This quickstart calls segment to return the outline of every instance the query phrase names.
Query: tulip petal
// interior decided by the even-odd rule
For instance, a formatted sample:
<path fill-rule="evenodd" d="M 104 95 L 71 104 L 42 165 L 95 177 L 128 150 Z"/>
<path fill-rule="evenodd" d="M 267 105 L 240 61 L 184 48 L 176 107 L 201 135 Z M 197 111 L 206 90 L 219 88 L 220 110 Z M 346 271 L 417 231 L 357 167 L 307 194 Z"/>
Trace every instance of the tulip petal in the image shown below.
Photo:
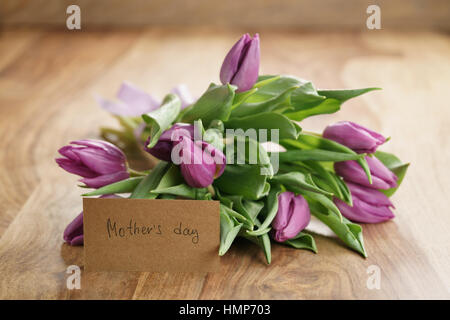
<path fill-rule="evenodd" d="M 292 213 L 291 202 L 295 195 L 294 193 L 289 191 L 286 191 L 281 193 L 278 197 L 278 210 L 276 215 L 273 221 L 272 222 L 272 227 L 276 230 L 280 230 L 286 227 L 288 223 L 290 218 L 290 214 Z"/>
<path fill-rule="evenodd" d="M 373 205 L 394 207 L 392 203 L 388 197 L 381 192 L 375 189 L 365 187 L 349 182 L 345 181 L 350 191 L 353 198 L 356 197 L 364 201 L 365 202 Z"/>
<path fill-rule="evenodd" d="M 85 166 L 81 164 L 78 164 L 73 161 L 69 159 L 61 158 L 59 158 L 55 159 L 55 160 L 59 166 L 68 172 L 81 176 L 85 178 L 93 178 L 98 175 L 96 173 Z"/>
<path fill-rule="evenodd" d="M 223 85 L 224 84 L 230 83 L 238 70 L 240 61 L 241 61 L 241 56 L 243 51 L 245 47 L 251 40 L 251 36 L 247 33 L 242 36 L 233 46 L 228 53 L 225 58 L 220 71 L 220 79 Z"/>
<path fill-rule="evenodd" d="M 194 99 L 191 94 L 187 86 L 183 84 L 180 84 L 172 89 L 171 92 L 179 97 L 181 101 L 181 110 L 194 103 Z"/>
<path fill-rule="evenodd" d="M 83 164 L 90 169 L 95 172 L 101 175 L 113 173 L 118 171 L 122 171 L 126 170 L 126 166 L 123 162 L 118 160 L 99 150 L 94 150 L 90 148 L 80 148 L 72 150 L 80 157 Z"/>
<path fill-rule="evenodd" d="M 72 239 L 75 237 L 83 234 L 83 212 L 81 212 L 65 229 L 63 234 L 63 238 L 66 242 L 71 243 Z"/>
<path fill-rule="evenodd" d="M 381 135 L 358 124 L 348 121 L 342 121 L 331 125 L 327 126 L 323 133 L 323 137 L 337 142 L 348 147 L 358 153 L 371 153 L 375 152 L 378 146 L 384 143 L 386 139 Z"/>
<path fill-rule="evenodd" d="M 92 188 L 99 188 L 109 184 L 129 178 L 129 173 L 126 171 L 119 171 L 112 173 L 98 176 L 94 178 L 84 178 L 79 181 L 83 182 L 87 187 Z"/>
<path fill-rule="evenodd" d="M 395 216 L 390 209 L 386 206 L 377 206 L 366 203 L 359 199 L 355 197 L 353 200 L 353 207 L 351 207 L 344 202 L 339 199 L 334 199 L 335 203 L 338 207 L 342 214 L 348 219 L 352 221 L 366 223 L 379 223 L 393 218 Z"/>
<path fill-rule="evenodd" d="M 91 139 L 84 139 L 86 140 L 82 140 L 72 141 L 69 143 L 73 144 L 83 146 L 96 149 L 95 148 L 99 149 L 103 151 L 107 154 L 122 161 L 125 161 L 126 157 L 124 153 L 116 146 L 113 144 L 106 141 Z"/>
<path fill-rule="evenodd" d="M 123 82 L 117 94 L 118 99 L 127 105 L 129 109 L 129 116 L 139 116 L 159 108 L 162 103 L 144 91 L 135 86 L 128 82 Z"/>
<path fill-rule="evenodd" d="M 120 101 L 114 102 L 104 99 L 96 94 L 95 98 L 102 108 L 113 114 L 121 116 L 139 116 L 156 109 L 161 105 L 161 102 L 137 87 L 125 81 L 121 86 L 117 94 L 117 96 Z"/>
<path fill-rule="evenodd" d="M 372 177 L 373 182 L 374 183 L 370 184 L 367 177 L 365 173 L 358 163 L 354 160 L 338 162 L 335 163 L 334 166 L 336 173 L 342 177 L 347 181 L 353 182 L 370 188 L 379 189 L 389 189 L 395 187 L 397 183 L 396 184 L 397 177 L 376 158 L 367 156 L 366 159 L 369 166 Z"/>
<path fill-rule="evenodd" d="M 281 241 L 285 241 L 294 237 L 308 225 L 310 221 L 311 217 L 309 207 L 306 200 L 300 195 L 293 197 L 291 202 L 292 212 L 290 219 L 286 227 L 280 230 L 277 230 L 277 236 Z"/>
<path fill-rule="evenodd" d="M 187 137 L 183 137 L 179 143 L 182 144 L 181 150 L 182 162 L 180 166 L 181 172 L 187 184 L 193 187 L 198 188 L 206 187 L 212 184 L 216 170 L 216 165 L 213 158 L 208 154 L 203 152 L 202 146 L 195 143 Z"/>
<path fill-rule="evenodd" d="M 242 92 L 251 89 L 258 79 L 260 59 L 260 49 L 259 36 L 257 33 L 250 42 L 247 49 L 243 54 L 238 70 L 232 79 L 230 83 L 238 86 L 237 92 Z"/>

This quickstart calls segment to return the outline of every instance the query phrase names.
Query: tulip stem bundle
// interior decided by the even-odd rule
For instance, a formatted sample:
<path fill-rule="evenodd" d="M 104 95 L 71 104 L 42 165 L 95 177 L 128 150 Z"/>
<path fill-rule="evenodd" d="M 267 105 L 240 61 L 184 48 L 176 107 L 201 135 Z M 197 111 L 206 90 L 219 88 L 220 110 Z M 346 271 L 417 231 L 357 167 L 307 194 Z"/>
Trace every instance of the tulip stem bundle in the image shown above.
<path fill-rule="evenodd" d="M 263 250 L 269 264 L 271 260 L 271 246 L 274 241 L 295 248 L 317 252 L 315 241 L 308 228 L 312 215 L 326 225 L 350 248 L 366 257 L 361 226 L 357 223 L 378 223 L 394 218 L 390 198 L 398 188 L 404 177 L 408 166 L 391 154 L 376 149 L 388 140 L 380 134 L 350 121 L 339 122 L 326 127 L 322 134 L 302 131 L 301 121 L 309 117 L 337 112 L 345 101 L 379 88 L 343 90 L 319 90 L 309 81 L 286 75 L 259 75 L 260 51 L 259 37 L 246 34 L 234 45 L 226 56 L 220 71 L 221 84 L 212 83 L 198 99 L 193 98 L 185 86 L 178 86 L 161 101 L 126 82 L 119 90 L 117 103 L 96 97 L 102 107 L 118 119 L 122 129 L 101 128 L 102 136 L 106 141 L 94 140 L 75 141 L 59 150 L 62 157 L 55 160 L 62 168 L 81 177 L 85 187 L 95 189 L 82 196 L 121 197 L 148 199 L 187 199 L 220 201 L 220 226 L 221 234 L 219 254 L 224 255 L 238 236 L 250 240 Z M 127 164 L 127 150 L 137 146 L 160 162 L 143 173 L 132 169 Z M 64 240 L 73 245 L 83 244 L 82 212 L 64 231 Z M 279 148 L 274 151 L 267 146 L 268 140 Z"/>

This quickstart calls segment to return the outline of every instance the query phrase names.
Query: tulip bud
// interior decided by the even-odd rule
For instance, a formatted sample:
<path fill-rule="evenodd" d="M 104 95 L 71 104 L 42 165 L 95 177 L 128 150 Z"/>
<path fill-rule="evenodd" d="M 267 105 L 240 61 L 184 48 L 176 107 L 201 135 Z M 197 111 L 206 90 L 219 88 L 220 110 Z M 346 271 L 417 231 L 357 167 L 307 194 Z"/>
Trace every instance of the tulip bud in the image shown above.
<path fill-rule="evenodd" d="M 370 184 L 366 175 L 364 171 L 361 167 L 357 162 L 353 160 L 340 162 L 336 162 L 334 165 L 334 169 L 338 175 L 344 178 L 344 180 L 356 183 L 369 188 L 378 189 L 388 189 L 393 188 L 397 186 L 397 176 L 391 171 L 379 160 L 375 157 L 366 156 L 365 158 L 367 161 L 372 177 L 373 182 L 374 183 Z"/>
<path fill-rule="evenodd" d="M 367 188 L 347 181 L 347 185 L 351 191 L 353 206 L 351 207 L 339 199 L 335 198 L 334 201 L 344 217 L 352 221 L 366 223 L 377 223 L 392 219 L 394 215 L 390 208 L 394 207 L 387 196 L 381 192 L 371 188 Z"/>
<path fill-rule="evenodd" d="M 341 121 L 326 127 L 323 133 L 323 137 L 327 139 L 332 140 L 346 146 L 354 151 L 358 153 L 374 153 L 379 145 L 383 144 L 386 140 L 383 136 L 371 130 L 352 122 L 346 121 Z"/>
<path fill-rule="evenodd" d="M 278 196 L 278 210 L 275 218 L 272 223 L 272 226 L 274 230 L 273 237 L 277 242 L 283 242 L 294 237 L 308 225 L 311 217 L 309 207 L 307 201 L 300 195 L 295 196 L 292 192 L 287 191 L 282 193 Z"/>
<path fill-rule="evenodd" d="M 184 135 L 176 146 L 177 150 L 174 149 L 174 153 L 178 152 L 181 156 L 181 161 L 180 166 L 181 172 L 187 184 L 196 188 L 203 188 L 212 184 L 215 178 L 217 178 L 221 176 L 225 169 L 226 163 L 226 158 L 222 151 L 203 141 L 194 141 Z"/>
<path fill-rule="evenodd" d="M 228 53 L 223 62 L 220 73 L 220 79 L 223 84 L 229 83 L 238 86 L 238 92 L 246 91 L 252 88 L 252 87 L 256 82 L 258 78 L 260 59 L 260 53 L 259 36 L 257 33 L 252 39 L 249 34 L 244 34 L 235 44 Z"/>
<path fill-rule="evenodd" d="M 58 152 L 64 157 L 55 159 L 59 166 L 69 172 L 84 177 L 80 181 L 84 183 L 87 187 L 94 188 L 98 188 L 130 177 L 126 165 L 126 157 L 120 149 L 108 142 L 97 140 L 78 140 L 70 143 L 74 145 L 63 146 Z"/>
<path fill-rule="evenodd" d="M 70 245 L 75 246 L 79 245 L 83 245 L 84 241 L 83 224 L 83 210 L 65 229 L 63 235 L 63 239 Z M 121 198 L 121 197 L 114 194 L 111 194 L 107 195 L 103 195 L 99 198 Z"/>

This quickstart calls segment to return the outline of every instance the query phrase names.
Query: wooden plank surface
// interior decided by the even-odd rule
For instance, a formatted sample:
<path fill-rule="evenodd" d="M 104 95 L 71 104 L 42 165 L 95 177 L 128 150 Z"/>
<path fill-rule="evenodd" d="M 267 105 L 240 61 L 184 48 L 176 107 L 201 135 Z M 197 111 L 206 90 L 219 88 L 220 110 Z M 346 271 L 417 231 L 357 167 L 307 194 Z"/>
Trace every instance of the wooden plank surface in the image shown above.
<path fill-rule="evenodd" d="M 60 32 L 28 30 L 3 30 L 0 37 L 0 298 L 97 299 L 144 299 L 189 298 L 194 299 L 327 298 L 331 299 L 372 298 L 450 298 L 450 239 L 449 191 L 450 132 L 449 119 L 450 40 L 448 35 L 436 33 L 392 33 L 387 31 L 354 33 L 277 32 L 259 29 L 262 41 L 262 72 L 267 73 L 289 73 L 314 81 L 320 88 L 380 86 L 384 89 L 346 103 L 339 114 L 312 118 L 302 123 L 304 129 L 321 131 L 329 122 L 346 119 L 361 123 L 393 138 L 383 149 L 393 152 L 412 164 L 402 187 L 394 197 L 396 219 L 387 223 L 364 226 L 365 242 L 369 256 L 366 260 L 344 247 L 339 240 L 323 236 L 330 232 L 313 223 L 319 254 L 273 245 L 273 264 L 265 266 L 263 254 L 249 242 L 239 241 L 221 260 L 221 266 L 217 273 L 206 274 L 130 273 L 82 273 L 81 290 L 66 290 L 66 267 L 72 264 L 83 266 L 82 247 L 68 247 L 62 240 L 63 229 L 81 210 L 81 190 L 76 188 L 76 177 L 64 173 L 54 162 L 57 148 L 72 140 L 98 137 L 98 126 L 116 123 L 94 103 L 93 92 L 112 97 L 122 80 L 129 80 L 155 94 L 161 96 L 177 83 L 187 83 L 196 95 L 200 95 L 211 81 L 217 81 L 221 62 L 227 50 L 241 33 L 214 29 L 185 29 L 149 29 L 107 32 Z M 367 269 L 371 264 L 381 268 L 381 290 L 369 290 L 366 285 Z"/>

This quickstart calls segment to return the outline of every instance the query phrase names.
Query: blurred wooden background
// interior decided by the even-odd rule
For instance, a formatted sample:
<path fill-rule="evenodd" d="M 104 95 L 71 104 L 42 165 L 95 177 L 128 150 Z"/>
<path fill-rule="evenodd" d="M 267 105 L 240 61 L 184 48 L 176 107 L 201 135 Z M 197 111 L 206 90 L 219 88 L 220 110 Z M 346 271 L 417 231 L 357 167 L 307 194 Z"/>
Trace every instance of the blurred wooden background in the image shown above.
<path fill-rule="evenodd" d="M 404 30 L 425 29 L 433 29 L 450 30 L 450 1 L 444 0 L 317 0 L 209 0 L 94 0 L 1 0 L 0 5 L 0 21 L 5 26 L 29 25 L 65 28 L 67 6 L 75 4 L 80 6 L 82 15 L 82 28 L 140 26 L 205 26 L 209 25 L 235 28 L 248 27 L 292 27 L 314 29 L 366 29 L 366 10 L 369 5 L 375 4 L 381 7 L 382 28 L 395 28 Z"/>
<path fill-rule="evenodd" d="M 328 0 L 172 1 L 1 0 L 0 73 L 0 299 L 286 299 L 370 299 L 429 298 L 448 299 L 450 295 L 450 217 L 449 213 L 450 161 L 450 90 L 449 0 L 383 1 Z M 98 107 L 93 97 L 94 92 L 111 99 L 123 80 L 128 80 L 160 98 L 178 83 L 186 83 L 195 95 L 199 96 L 211 81 L 217 81 L 221 63 L 227 51 L 243 32 L 260 32 L 262 53 L 261 74 L 291 74 L 313 81 L 319 88 L 346 88 L 378 86 L 384 89 L 350 101 L 336 114 L 310 118 L 301 123 L 305 130 L 321 131 L 328 124 L 338 120 L 353 120 L 393 138 L 382 149 L 396 154 L 411 165 L 402 187 L 394 196 L 396 218 L 386 223 L 364 226 L 364 238 L 369 257 L 365 259 L 348 249 L 325 228 L 314 226 L 319 254 L 273 245 L 273 264 L 266 266 L 262 251 L 246 241 L 237 242 L 221 260 L 221 266 L 217 273 L 90 273 L 82 271 L 82 290 L 68 290 L 66 286 L 66 267 L 74 264 L 83 267 L 83 247 L 69 247 L 62 239 L 63 228 L 81 211 L 81 189 L 76 187 L 78 178 L 62 171 L 54 162 L 58 148 L 72 140 L 98 137 L 98 126 L 116 125 L 114 119 Z M 66 30 L 66 9 L 69 4 L 79 4 L 82 12 L 82 31 Z M 369 4 L 379 4 L 382 12 L 382 30 L 369 31 L 366 27 L 366 9 Z M 381 290 L 369 290 L 366 285 L 368 266 L 381 267 Z"/>

